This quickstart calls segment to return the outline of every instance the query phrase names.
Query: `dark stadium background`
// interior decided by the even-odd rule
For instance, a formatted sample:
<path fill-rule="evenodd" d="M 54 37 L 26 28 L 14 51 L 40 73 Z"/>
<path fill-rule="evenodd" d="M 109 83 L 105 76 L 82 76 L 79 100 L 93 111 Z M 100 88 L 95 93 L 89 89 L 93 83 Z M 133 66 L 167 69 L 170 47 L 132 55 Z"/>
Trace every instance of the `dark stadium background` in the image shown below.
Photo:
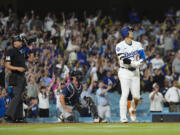
<path fill-rule="evenodd" d="M 112 14 L 119 17 L 122 21 L 127 21 L 128 17 L 128 14 L 133 7 L 137 10 L 141 17 L 146 16 L 152 20 L 152 21 L 156 19 L 161 20 L 163 20 L 164 14 L 167 9 L 172 6 L 176 9 L 180 9 L 180 1 L 178 0 L 0 0 L 0 10 L 8 9 L 6 8 L 8 7 L 12 7 L 18 14 L 20 16 L 24 15 L 24 12 L 28 10 L 34 9 L 36 13 L 40 14 L 42 18 L 43 17 L 48 13 L 46 12 L 52 12 L 57 14 L 63 11 L 67 12 L 71 11 L 75 11 L 76 12 L 78 16 L 82 16 L 83 11 L 85 10 L 89 13 L 96 13 L 97 9 L 102 9 L 104 14 Z"/>

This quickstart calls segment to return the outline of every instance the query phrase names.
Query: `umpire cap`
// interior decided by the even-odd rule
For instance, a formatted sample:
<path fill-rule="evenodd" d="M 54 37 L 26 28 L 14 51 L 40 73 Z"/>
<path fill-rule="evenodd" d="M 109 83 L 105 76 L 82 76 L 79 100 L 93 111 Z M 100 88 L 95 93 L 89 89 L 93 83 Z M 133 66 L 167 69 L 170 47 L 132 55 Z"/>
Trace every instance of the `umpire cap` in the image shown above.
<path fill-rule="evenodd" d="M 126 27 L 125 27 L 121 30 L 121 34 L 123 38 L 125 38 L 129 36 L 129 31 L 134 31 L 134 29 L 132 27 L 128 26 Z"/>
<path fill-rule="evenodd" d="M 13 42 L 19 41 L 22 42 L 25 42 L 23 43 L 27 42 L 27 40 L 25 36 L 26 35 L 20 34 L 17 35 L 13 37 L 12 36 Z"/>
<path fill-rule="evenodd" d="M 19 35 L 12 37 L 13 41 L 13 42 L 20 41 L 22 42 L 22 37 L 21 39 L 20 35 Z"/>

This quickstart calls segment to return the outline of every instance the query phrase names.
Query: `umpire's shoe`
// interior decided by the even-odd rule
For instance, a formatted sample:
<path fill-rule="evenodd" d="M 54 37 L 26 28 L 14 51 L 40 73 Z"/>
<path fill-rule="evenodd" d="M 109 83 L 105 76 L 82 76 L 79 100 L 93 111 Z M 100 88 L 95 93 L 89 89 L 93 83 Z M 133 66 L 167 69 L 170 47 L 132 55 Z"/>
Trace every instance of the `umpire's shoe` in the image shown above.
<path fill-rule="evenodd" d="M 16 119 L 14 123 L 28 123 L 26 119 L 24 118 L 20 118 Z"/>
<path fill-rule="evenodd" d="M 15 123 L 15 119 L 14 121 L 11 117 L 5 115 L 4 117 L 5 123 Z"/>

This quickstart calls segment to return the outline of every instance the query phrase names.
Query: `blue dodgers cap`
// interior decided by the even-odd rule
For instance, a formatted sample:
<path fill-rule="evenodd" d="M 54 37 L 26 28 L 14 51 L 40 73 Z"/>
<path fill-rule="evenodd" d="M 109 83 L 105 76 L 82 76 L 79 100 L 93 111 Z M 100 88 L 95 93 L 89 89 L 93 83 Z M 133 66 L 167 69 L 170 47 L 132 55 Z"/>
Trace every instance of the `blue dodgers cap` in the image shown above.
<path fill-rule="evenodd" d="M 128 26 L 126 27 L 125 27 L 121 30 L 121 34 L 123 38 L 125 38 L 129 36 L 129 31 L 134 31 L 134 29 L 132 27 Z"/>

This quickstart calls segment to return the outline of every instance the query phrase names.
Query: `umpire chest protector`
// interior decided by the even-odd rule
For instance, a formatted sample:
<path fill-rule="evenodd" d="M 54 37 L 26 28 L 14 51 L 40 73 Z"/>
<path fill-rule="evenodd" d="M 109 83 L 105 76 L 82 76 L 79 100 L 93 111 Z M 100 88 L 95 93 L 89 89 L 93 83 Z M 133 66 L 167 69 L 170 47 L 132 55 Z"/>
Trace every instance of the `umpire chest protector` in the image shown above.
<path fill-rule="evenodd" d="M 72 106 L 79 102 L 80 95 L 82 91 L 83 88 L 81 84 L 80 84 L 78 88 L 72 83 L 71 83 L 66 86 L 67 88 L 68 93 L 69 93 L 67 97 L 65 97 L 65 101 L 66 105 L 72 105 Z"/>

